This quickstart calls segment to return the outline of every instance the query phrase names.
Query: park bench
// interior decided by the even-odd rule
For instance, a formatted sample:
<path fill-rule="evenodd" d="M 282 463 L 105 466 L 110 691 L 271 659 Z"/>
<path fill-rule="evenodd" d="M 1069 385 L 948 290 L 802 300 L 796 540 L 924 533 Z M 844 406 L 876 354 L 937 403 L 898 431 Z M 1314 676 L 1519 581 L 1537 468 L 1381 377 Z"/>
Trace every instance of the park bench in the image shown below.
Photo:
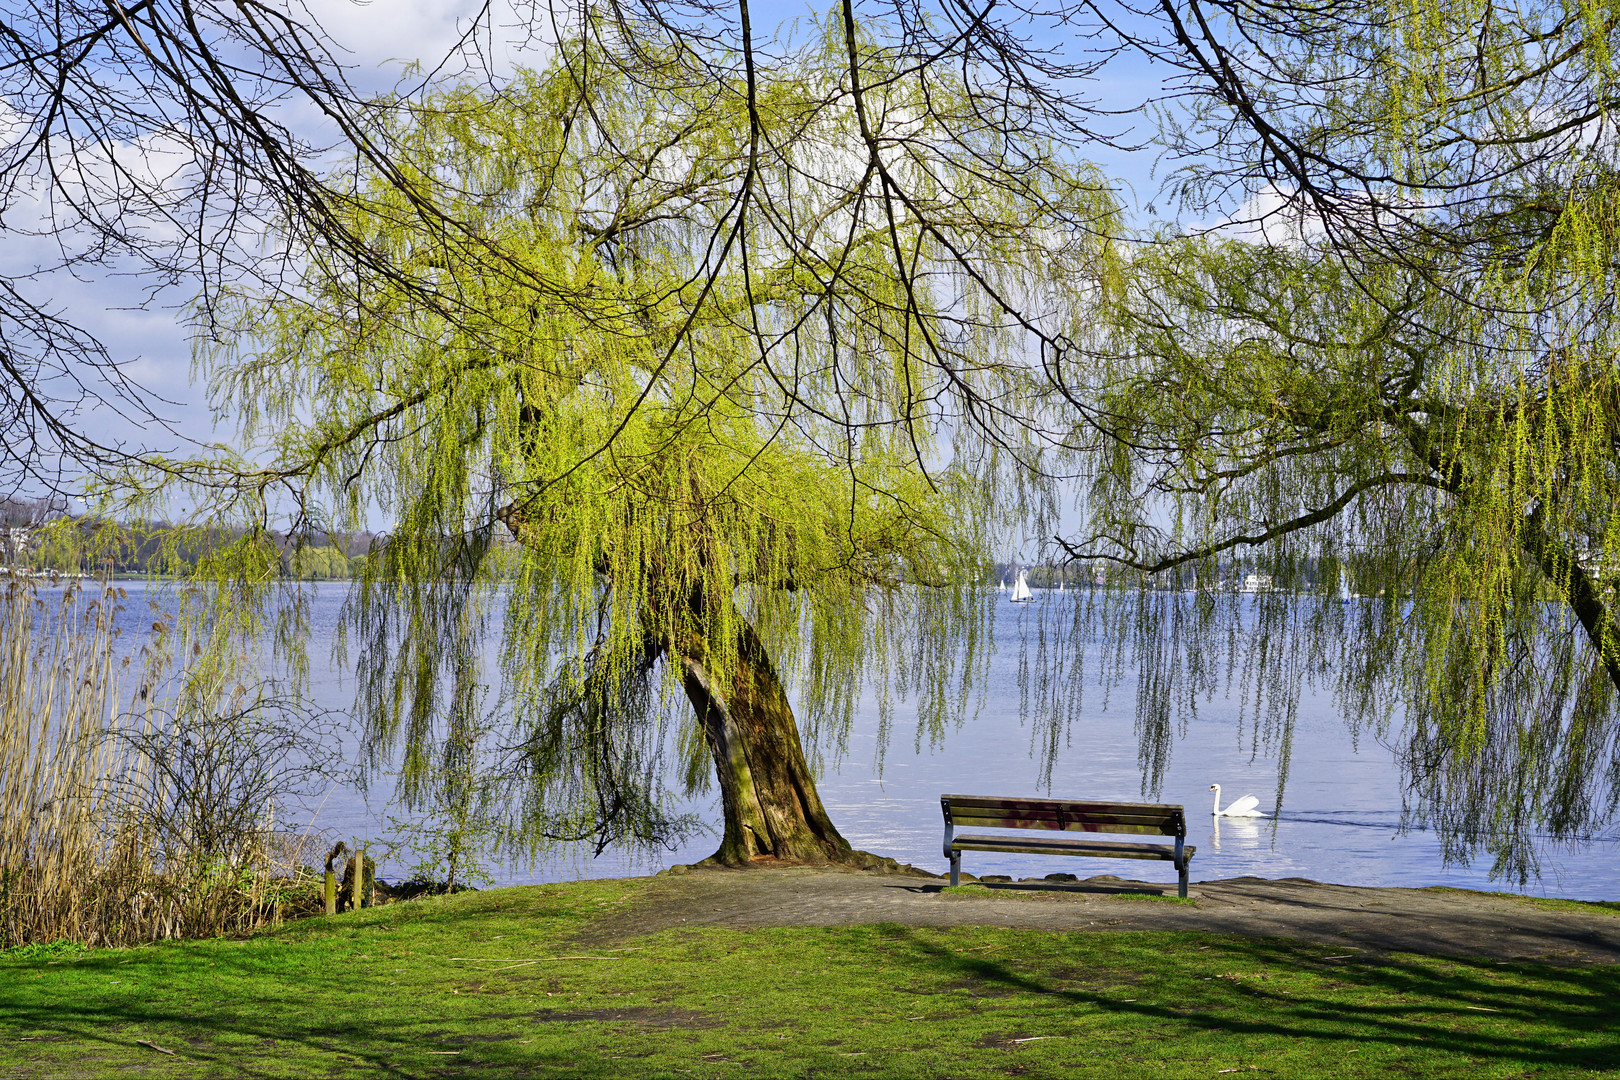
<path fill-rule="evenodd" d="M 953 795 L 940 797 L 944 819 L 944 854 L 949 861 L 951 886 L 959 883 L 962 852 L 968 850 L 1172 861 L 1179 874 L 1179 897 L 1187 897 L 1188 866 L 1196 848 L 1185 844 L 1186 828 L 1184 809 L 1180 805 L 1103 802 Z M 996 835 L 955 835 L 958 827 L 1097 833 L 1117 833 L 1173 837 L 1173 844 L 1154 842 L 1127 842 L 1061 837 Z"/>

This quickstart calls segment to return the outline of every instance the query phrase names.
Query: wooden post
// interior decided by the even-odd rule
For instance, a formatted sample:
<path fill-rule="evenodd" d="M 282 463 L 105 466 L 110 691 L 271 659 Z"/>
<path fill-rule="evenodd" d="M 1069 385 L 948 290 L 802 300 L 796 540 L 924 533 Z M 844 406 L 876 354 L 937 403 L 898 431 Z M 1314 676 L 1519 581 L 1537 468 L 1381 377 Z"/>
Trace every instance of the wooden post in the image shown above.
<path fill-rule="evenodd" d="M 363 845 L 357 844 L 353 856 L 353 870 L 351 876 L 351 910 L 358 911 L 362 908 L 365 859 L 365 849 Z"/>
<path fill-rule="evenodd" d="M 1183 900 L 1187 900 L 1187 847 L 1186 824 L 1178 822 L 1181 832 L 1176 832 L 1176 877 L 1179 883 L 1175 893 Z"/>
<path fill-rule="evenodd" d="M 323 887 L 324 908 L 327 915 L 334 915 L 337 911 L 337 894 L 336 873 L 334 865 L 336 861 L 346 850 L 345 844 L 340 840 L 329 852 L 325 861 Z"/>

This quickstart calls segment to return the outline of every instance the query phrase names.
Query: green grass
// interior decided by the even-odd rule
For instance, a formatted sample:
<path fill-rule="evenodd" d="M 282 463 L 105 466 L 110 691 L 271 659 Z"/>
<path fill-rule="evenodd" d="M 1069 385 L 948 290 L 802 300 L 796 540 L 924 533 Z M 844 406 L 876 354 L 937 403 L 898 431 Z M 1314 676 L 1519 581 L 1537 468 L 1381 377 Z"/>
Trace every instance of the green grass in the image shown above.
<path fill-rule="evenodd" d="M 242 940 L 212 940 L 121 950 L 0 954 L 0 1075 L 11 1076 L 753 1076 L 1453 1076 L 1583 1075 L 1620 1068 L 1620 1045 L 1611 1030 L 1620 968 L 1560 967 L 1406 956 L 1383 958 L 1302 943 L 1178 933 L 1071 933 L 985 928 L 684 929 L 582 944 L 602 916 L 634 910 L 641 881 L 493 890 L 307 921 Z M 137 1040 L 177 1051 L 165 1056 Z"/>

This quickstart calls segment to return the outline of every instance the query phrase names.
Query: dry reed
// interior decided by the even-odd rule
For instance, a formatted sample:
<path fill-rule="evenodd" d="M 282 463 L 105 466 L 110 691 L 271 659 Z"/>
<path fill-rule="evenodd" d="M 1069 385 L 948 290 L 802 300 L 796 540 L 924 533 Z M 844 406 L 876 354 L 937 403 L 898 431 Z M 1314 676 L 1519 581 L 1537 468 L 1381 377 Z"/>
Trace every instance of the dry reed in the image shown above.
<path fill-rule="evenodd" d="M 153 639 L 132 656 L 148 661 L 131 664 L 133 644 L 121 648 L 115 621 L 124 592 L 104 586 L 94 598 L 77 586 L 67 587 L 54 614 L 28 584 L 0 580 L 0 947 L 66 940 L 92 945 L 124 945 L 168 937 L 195 937 L 249 929 L 276 917 L 289 877 L 274 856 L 287 845 L 274 831 L 270 808 L 283 743 L 264 743 L 245 711 L 184 716 L 165 710 L 158 702 L 165 624 L 153 624 Z M 138 676 L 129 703 L 121 698 L 125 674 Z"/>

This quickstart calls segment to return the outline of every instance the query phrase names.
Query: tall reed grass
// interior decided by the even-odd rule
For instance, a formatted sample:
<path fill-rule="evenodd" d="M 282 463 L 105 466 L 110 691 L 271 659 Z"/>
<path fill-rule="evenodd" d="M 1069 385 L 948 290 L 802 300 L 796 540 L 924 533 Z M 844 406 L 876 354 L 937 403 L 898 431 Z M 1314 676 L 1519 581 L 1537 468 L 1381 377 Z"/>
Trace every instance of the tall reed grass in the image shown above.
<path fill-rule="evenodd" d="M 116 622 L 128 595 L 113 587 L 67 587 L 52 605 L 30 585 L 0 578 L 0 947 L 66 940 L 92 945 L 126 945 L 160 938 L 203 936 L 250 929 L 278 917 L 288 889 L 310 887 L 297 879 L 298 855 L 274 828 L 272 805 L 289 778 L 307 772 L 308 760 L 286 763 L 299 743 L 259 707 L 181 712 L 161 700 L 171 631 L 163 619 L 152 623 L 146 643 L 121 642 Z"/>

